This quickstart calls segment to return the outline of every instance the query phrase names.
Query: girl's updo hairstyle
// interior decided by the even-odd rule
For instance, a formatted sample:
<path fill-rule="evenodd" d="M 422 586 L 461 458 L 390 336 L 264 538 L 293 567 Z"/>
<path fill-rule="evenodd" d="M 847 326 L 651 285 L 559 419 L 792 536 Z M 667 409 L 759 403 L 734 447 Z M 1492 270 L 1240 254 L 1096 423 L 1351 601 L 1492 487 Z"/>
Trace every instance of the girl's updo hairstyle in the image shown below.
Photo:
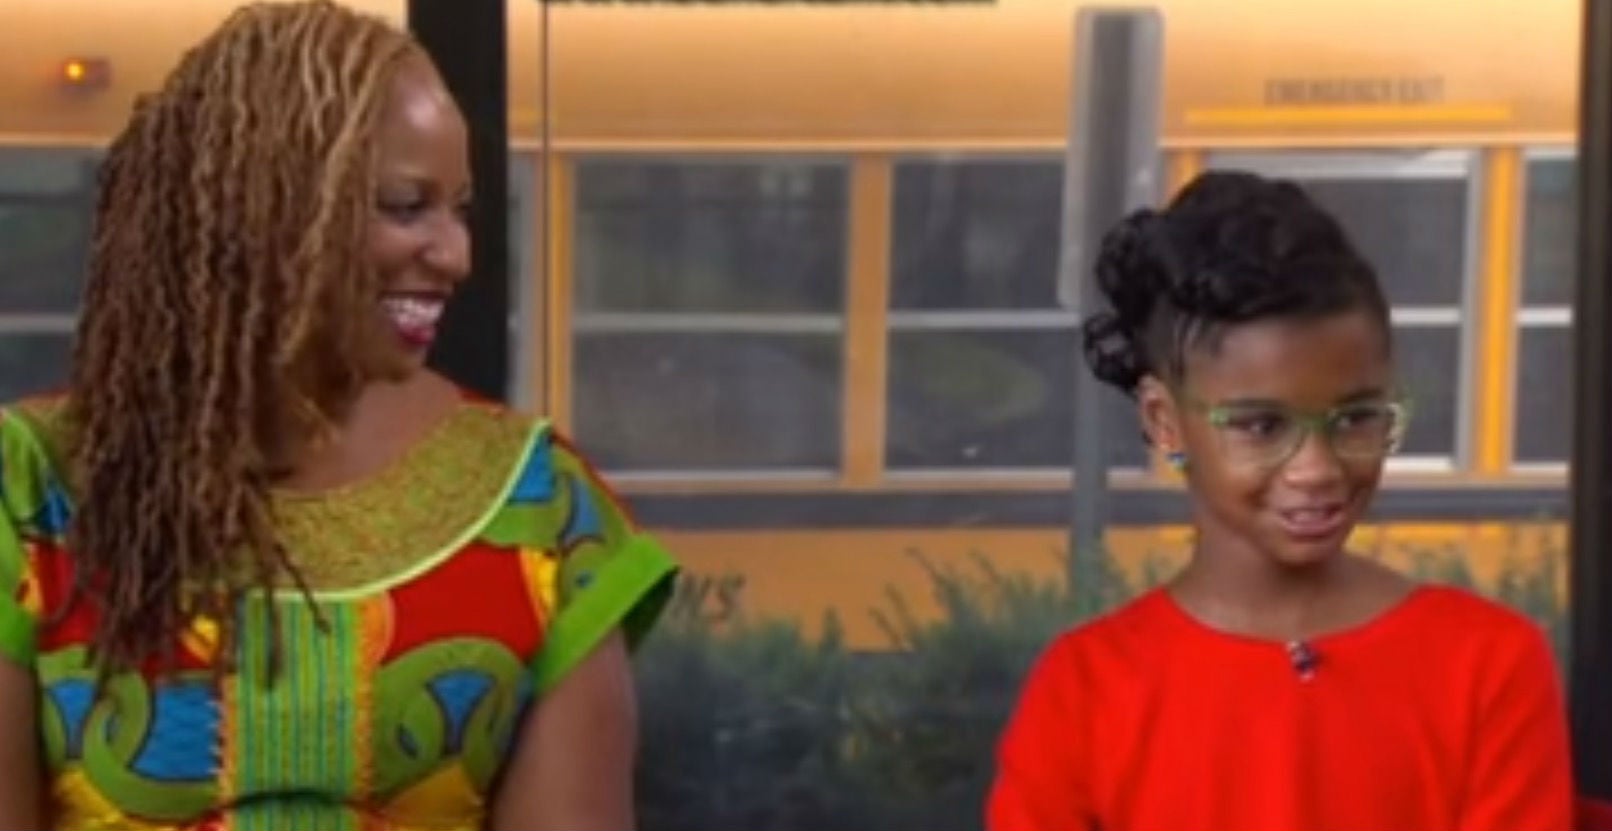
<path fill-rule="evenodd" d="M 1314 319 L 1364 308 L 1380 321 L 1386 346 L 1390 337 L 1388 307 L 1374 269 L 1358 252 L 1337 221 L 1293 182 L 1267 179 L 1247 172 L 1209 172 L 1197 177 L 1164 211 L 1138 210 L 1105 234 L 1095 265 L 1095 278 L 1109 308 L 1089 316 L 1083 324 L 1085 360 L 1098 378 L 1132 396 L 1145 375 L 1170 383 L 1180 382 L 1188 348 L 1213 347 L 1228 326 L 1275 317 Z"/>

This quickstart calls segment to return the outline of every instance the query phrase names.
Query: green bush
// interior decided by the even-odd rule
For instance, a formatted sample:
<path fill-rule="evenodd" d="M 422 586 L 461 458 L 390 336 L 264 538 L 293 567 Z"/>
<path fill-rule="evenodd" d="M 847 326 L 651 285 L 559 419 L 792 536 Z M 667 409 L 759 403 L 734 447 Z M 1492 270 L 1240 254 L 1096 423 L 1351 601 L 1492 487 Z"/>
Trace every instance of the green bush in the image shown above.
<path fill-rule="evenodd" d="M 1025 673 L 1055 634 L 1078 622 L 1074 594 L 1066 581 L 999 572 L 985 555 L 974 553 L 970 569 L 938 567 L 918 552 L 910 552 L 927 574 L 929 587 L 942 613 L 926 621 L 910 613 L 904 597 L 892 587 L 885 607 L 871 612 L 897 652 L 880 664 L 869 688 L 858 691 L 857 745 L 864 751 L 850 762 L 854 780 L 875 795 L 879 824 L 858 827 L 930 830 L 978 828 L 991 775 L 994 746 L 1017 697 Z M 1098 593 L 1106 606 L 1122 602 L 1137 592 L 1105 560 Z"/>
<path fill-rule="evenodd" d="M 675 617 L 645 645 L 637 664 L 642 742 L 638 779 L 641 827 L 647 831 L 714 831 L 725 828 L 762 830 L 838 828 L 860 813 L 859 794 L 842 783 L 853 658 L 832 631 L 817 643 L 809 643 L 794 625 L 780 621 L 746 622 L 718 636 L 706 620 Z"/>
<path fill-rule="evenodd" d="M 927 620 L 912 613 L 906 596 L 892 587 L 882 608 L 868 610 L 895 649 L 874 656 L 846 650 L 833 617 L 825 621 L 825 635 L 813 643 L 790 621 L 742 619 L 721 629 L 694 614 L 673 616 L 647 643 L 637 661 L 643 737 L 638 781 L 641 827 L 647 831 L 831 831 L 841 829 L 948 831 L 979 828 L 996 744 L 1028 666 L 1054 636 L 1076 622 L 1074 593 L 1063 580 L 999 572 L 985 554 L 975 554 L 970 568 L 943 568 L 914 551 L 941 613 Z M 1547 555 L 1538 566 L 1508 563 L 1492 596 L 1531 616 L 1549 631 L 1560 655 L 1565 655 L 1566 619 L 1554 593 L 1560 558 Z M 1459 549 L 1417 552 L 1410 571 L 1418 578 L 1472 588 L 1475 583 Z M 1148 561 L 1134 585 L 1105 559 L 1097 576 L 1104 605 L 1115 606 L 1168 576 L 1162 561 Z"/>

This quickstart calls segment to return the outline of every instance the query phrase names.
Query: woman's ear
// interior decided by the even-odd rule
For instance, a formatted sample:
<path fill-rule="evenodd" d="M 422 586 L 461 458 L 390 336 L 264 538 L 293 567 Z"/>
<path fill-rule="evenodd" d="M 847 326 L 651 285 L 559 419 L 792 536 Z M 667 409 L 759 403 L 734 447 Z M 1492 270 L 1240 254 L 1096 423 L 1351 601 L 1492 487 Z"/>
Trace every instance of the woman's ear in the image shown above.
<path fill-rule="evenodd" d="M 1139 414 L 1143 430 L 1154 448 L 1165 454 L 1180 453 L 1184 448 L 1179 409 L 1174 396 L 1169 387 L 1153 375 L 1147 375 L 1140 380 L 1136 392 Z"/>

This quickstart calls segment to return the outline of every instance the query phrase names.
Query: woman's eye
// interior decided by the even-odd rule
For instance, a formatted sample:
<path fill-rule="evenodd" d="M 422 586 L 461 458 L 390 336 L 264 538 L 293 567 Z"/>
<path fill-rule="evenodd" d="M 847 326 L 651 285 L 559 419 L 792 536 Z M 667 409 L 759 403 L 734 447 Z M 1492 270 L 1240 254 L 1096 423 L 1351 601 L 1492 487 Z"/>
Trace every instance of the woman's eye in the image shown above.
<path fill-rule="evenodd" d="M 409 200 L 387 201 L 383 200 L 380 204 L 380 210 L 385 214 L 396 219 L 408 220 L 418 217 L 425 209 L 425 202 L 418 200 Z"/>

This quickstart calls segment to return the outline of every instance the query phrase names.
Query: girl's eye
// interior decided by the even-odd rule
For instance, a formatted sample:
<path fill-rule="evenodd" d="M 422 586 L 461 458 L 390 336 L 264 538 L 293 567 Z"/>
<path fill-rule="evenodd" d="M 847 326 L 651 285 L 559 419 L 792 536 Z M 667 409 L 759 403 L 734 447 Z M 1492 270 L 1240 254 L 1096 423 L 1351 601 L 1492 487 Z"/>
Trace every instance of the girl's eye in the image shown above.
<path fill-rule="evenodd" d="M 1337 429 L 1347 431 L 1353 431 L 1374 429 L 1384 425 L 1390 420 L 1390 416 L 1384 408 L 1378 407 L 1359 407 L 1346 410 L 1337 414 L 1334 422 Z"/>
<path fill-rule="evenodd" d="M 1283 414 L 1270 412 L 1230 413 L 1223 422 L 1228 429 L 1251 437 L 1262 438 L 1279 434 L 1285 430 L 1288 420 Z"/>

